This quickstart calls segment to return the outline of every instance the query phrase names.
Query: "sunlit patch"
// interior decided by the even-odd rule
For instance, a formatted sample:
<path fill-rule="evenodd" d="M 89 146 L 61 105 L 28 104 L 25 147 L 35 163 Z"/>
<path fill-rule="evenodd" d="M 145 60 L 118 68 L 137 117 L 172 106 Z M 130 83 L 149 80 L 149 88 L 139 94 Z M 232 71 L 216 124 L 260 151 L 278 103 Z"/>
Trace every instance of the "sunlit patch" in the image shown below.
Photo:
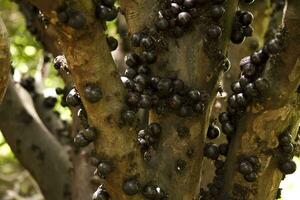
<path fill-rule="evenodd" d="M 24 53 L 28 56 L 32 56 L 36 54 L 37 51 L 35 47 L 33 46 L 26 46 L 24 49 Z"/>

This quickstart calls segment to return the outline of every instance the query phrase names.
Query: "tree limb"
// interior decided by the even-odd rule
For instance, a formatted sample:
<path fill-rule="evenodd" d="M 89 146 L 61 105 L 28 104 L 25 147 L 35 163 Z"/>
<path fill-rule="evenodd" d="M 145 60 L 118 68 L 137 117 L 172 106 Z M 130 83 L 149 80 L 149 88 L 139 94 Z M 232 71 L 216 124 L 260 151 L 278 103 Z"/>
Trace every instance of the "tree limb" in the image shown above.
<path fill-rule="evenodd" d="M 159 60 L 152 68 L 156 76 L 167 77 L 170 72 L 177 72 L 177 76 L 185 82 L 188 86 L 209 92 L 210 98 L 206 109 L 201 117 L 185 118 L 179 117 L 174 114 L 157 115 L 153 110 L 150 114 L 150 122 L 157 122 L 161 124 L 163 132 L 160 140 L 160 144 L 153 160 L 150 165 L 146 165 L 146 176 L 148 180 L 152 180 L 167 191 L 172 191 L 169 195 L 169 199 L 195 199 L 199 193 L 200 189 L 200 183 L 203 158 L 203 151 L 206 134 L 210 118 L 211 109 L 217 92 L 218 83 L 223 73 L 223 69 L 218 67 L 219 63 L 218 59 L 211 59 L 204 51 L 203 43 L 207 27 L 205 23 L 195 24 L 194 30 L 186 32 L 183 37 L 179 39 L 169 38 L 164 38 L 168 44 L 167 51 L 159 52 Z M 148 1 L 150 0 L 130 1 L 122 0 L 121 3 L 122 8 L 125 12 L 129 27 L 131 33 L 139 32 L 145 28 L 153 26 L 153 22 L 160 5 L 164 1 Z M 230 38 L 232 21 L 237 5 L 238 1 L 230 1 L 225 5 L 226 13 L 222 22 L 223 28 L 223 35 L 220 40 L 219 49 L 225 54 L 227 54 L 228 43 Z M 180 139 L 177 134 L 177 128 L 181 126 L 189 128 L 189 137 L 185 139 Z M 176 161 L 180 159 L 185 160 L 187 164 L 185 171 L 181 174 L 176 173 Z M 186 154 L 190 149 L 194 152 L 193 157 L 189 158 Z M 200 12 L 204 14 L 207 9 L 208 5 L 204 5 Z"/>
<path fill-rule="evenodd" d="M 299 96 L 295 91 L 300 82 L 300 65 L 299 61 L 300 53 L 299 43 L 300 31 L 299 26 L 300 20 L 300 16 L 297 10 L 300 9 L 300 3 L 296 0 L 290 0 L 285 13 L 283 27 L 288 32 L 284 44 L 286 47 L 283 52 L 278 56 L 272 57 L 268 68 L 267 68 L 264 76 L 270 81 L 271 89 L 269 97 L 263 102 L 259 102 L 249 108 L 247 112 L 239 121 L 236 133 L 231 144 L 226 163 L 227 172 L 225 178 L 226 187 L 224 188 L 223 195 L 227 194 L 231 194 L 235 186 L 239 185 L 245 188 L 249 192 L 245 192 L 247 200 L 261 199 L 272 200 L 275 198 L 278 187 L 282 177 L 282 173 L 278 169 L 276 154 L 272 153 L 278 145 L 277 137 L 281 133 L 287 131 L 295 137 L 298 131 L 300 120 L 300 105 Z M 242 176 L 237 172 L 237 157 L 243 154 L 257 155 L 261 162 L 261 169 L 257 181 L 253 183 L 246 183 Z"/>
<path fill-rule="evenodd" d="M 70 195 L 71 167 L 68 156 L 65 150 L 51 134 L 42 123 L 34 109 L 31 97 L 20 86 L 10 82 L 8 89 L 8 91 L 3 104 L 0 108 L 0 128 L 2 131 L 7 142 L 15 153 L 16 156 L 25 168 L 27 168 L 38 183 L 46 199 L 53 200 L 64 200 L 69 199 Z"/>
<path fill-rule="evenodd" d="M 10 57 L 9 40 L 7 31 L 3 21 L 2 20 L 0 16 L 0 67 L 0 105 L 3 100 L 6 90 L 9 78 L 10 70 Z"/>

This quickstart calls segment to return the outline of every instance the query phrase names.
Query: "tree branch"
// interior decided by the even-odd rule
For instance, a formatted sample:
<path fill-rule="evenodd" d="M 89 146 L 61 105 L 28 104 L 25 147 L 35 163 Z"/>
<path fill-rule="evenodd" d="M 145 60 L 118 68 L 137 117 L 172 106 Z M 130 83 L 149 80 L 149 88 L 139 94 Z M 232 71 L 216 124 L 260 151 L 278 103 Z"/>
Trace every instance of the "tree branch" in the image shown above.
<path fill-rule="evenodd" d="M 2 131 L 7 142 L 10 146 L 18 159 L 26 169 L 28 169 L 39 185 L 46 199 L 53 200 L 64 200 L 69 199 L 70 195 L 71 167 L 68 156 L 65 150 L 51 134 L 42 123 L 34 109 L 31 97 L 20 86 L 10 82 L 6 96 L 3 104 L 0 108 L 0 128 Z"/>
<path fill-rule="evenodd" d="M 270 81 L 271 89 L 269 97 L 264 102 L 260 102 L 250 107 L 245 115 L 239 121 L 237 128 L 236 134 L 232 140 L 226 163 L 226 171 L 225 181 L 226 185 L 223 195 L 227 194 L 231 194 L 236 186 L 241 186 L 246 190 L 245 195 L 247 200 L 261 199 L 272 200 L 275 198 L 278 187 L 282 177 L 282 173 L 278 169 L 278 159 L 274 150 L 278 147 L 278 142 L 277 138 L 280 133 L 288 131 L 295 137 L 298 131 L 300 120 L 300 107 L 299 96 L 295 91 L 300 82 L 300 62 L 299 64 L 300 50 L 300 31 L 299 26 L 300 20 L 300 16 L 297 10 L 300 9 L 300 3 L 296 0 L 290 0 L 285 13 L 283 28 L 288 32 L 284 44 L 286 47 L 283 52 L 278 56 L 272 57 L 268 68 L 267 68 L 264 76 Z M 255 155 L 260 159 L 261 167 L 257 181 L 253 183 L 246 183 L 242 176 L 237 172 L 237 157 L 243 154 L 249 155 Z"/>
<path fill-rule="evenodd" d="M 0 105 L 3 100 L 6 90 L 9 78 L 10 70 L 10 57 L 9 40 L 7 31 L 3 21 L 2 20 L 0 16 L 0 67 Z"/>
<path fill-rule="evenodd" d="M 160 139 L 160 143 L 151 164 L 146 165 L 147 170 L 146 174 L 147 180 L 152 180 L 167 191 L 172 191 L 169 195 L 169 199 L 192 199 L 196 198 L 200 190 L 200 183 L 203 158 L 203 151 L 205 139 L 210 118 L 211 109 L 217 92 L 218 83 L 223 73 L 223 69 L 219 68 L 219 62 L 218 58 L 211 59 L 204 51 L 203 43 L 207 27 L 204 21 L 195 25 L 194 30 L 188 31 L 179 39 L 169 38 L 165 37 L 166 43 L 168 44 L 167 51 L 159 52 L 159 59 L 157 63 L 152 66 L 155 76 L 168 77 L 170 72 L 176 72 L 178 77 L 184 81 L 186 85 L 205 91 L 209 91 L 210 97 L 206 110 L 200 117 L 185 118 L 179 117 L 174 114 L 168 114 L 158 115 L 152 110 L 150 114 L 150 123 L 157 122 L 162 126 L 163 133 Z M 150 0 L 130 1 L 122 0 L 121 3 L 122 8 L 125 12 L 129 27 L 131 33 L 139 32 L 145 28 L 153 26 L 153 22 L 160 5 L 164 1 L 148 1 Z M 219 49 L 222 53 L 227 54 L 228 43 L 230 38 L 232 21 L 237 5 L 238 1 L 230 1 L 225 6 L 226 13 L 222 22 L 223 28 L 223 35 L 218 45 Z M 177 132 L 177 127 L 187 127 L 189 130 L 189 136 L 183 140 L 179 138 Z M 176 173 L 176 163 L 178 159 L 186 161 L 186 168 L 182 174 Z M 204 5 L 199 12 L 204 14 L 208 9 L 209 5 Z M 191 150 L 194 152 L 193 157 L 189 158 L 186 153 Z"/>

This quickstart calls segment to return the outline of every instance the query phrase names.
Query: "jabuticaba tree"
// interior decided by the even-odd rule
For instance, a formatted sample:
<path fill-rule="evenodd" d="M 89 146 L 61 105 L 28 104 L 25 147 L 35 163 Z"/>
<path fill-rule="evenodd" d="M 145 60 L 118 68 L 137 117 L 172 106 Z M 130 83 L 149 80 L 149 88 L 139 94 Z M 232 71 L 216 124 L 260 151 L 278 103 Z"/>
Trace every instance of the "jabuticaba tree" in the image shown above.
<path fill-rule="evenodd" d="M 132 200 L 148 199 L 153 200 L 219 200 L 223 199 L 244 200 L 273 200 L 278 197 L 279 183 L 285 176 L 297 170 L 293 159 L 300 120 L 300 105 L 299 101 L 300 67 L 298 60 L 300 52 L 300 2 L 296 0 L 269 0 L 263 1 L 243 0 L 130 0 L 64 0 L 16 0 L 25 16 L 29 29 L 41 43 L 45 50 L 54 55 L 54 67 L 66 83 L 66 88 L 57 88 L 56 93 L 62 96 L 62 105 L 71 107 L 74 122 L 69 128 L 69 142 L 54 142 L 59 138 L 47 135 L 57 129 L 49 127 L 40 108 L 25 130 L 29 131 L 31 126 L 38 127 L 34 140 L 25 135 L 16 141 L 27 143 L 50 140 L 62 152 L 56 161 L 52 154 L 58 151 L 51 146 L 40 145 L 45 163 L 52 162 L 63 167 L 61 179 L 52 180 L 46 172 L 44 177 L 50 181 L 45 183 L 40 169 L 38 163 L 29 161 L 26 148 L 20 153 L 20 146 L 11 135 L 15 127 L 20 129 L 20 123 L 0 123 L 0 127 L 16 155 L 35 177 L 47 200 L 54 200 L 49 191 L 58 190 L 55 199 Z M 128 31 L 126 40 L 130 41 L 124 60 L 125 67 L 115 64 L 111 52 L 117 49 L 119 41 L 105 33 L 108 21 L 113 21 L 118 17 L 125 17 Z M 2 82 L 2 77 L 9 77 L 10 66 L 9 57 L 6 52 L 3 65 L 1 59 L 0 98 L 8 81 Z M 0 111 L 1 115 L 9 113 L 6 107 L 11 106 L 11 95 L 18 92 L 11 81 L 6 98 Z M 227 88 L 231 88 L 222 104 L 222 113 L 215 113 L 215 102 L 222 94 L 221 83 Z M 53 97 L 44 100 L 46 107 L 52 109 L 56 102 Z M 254 35 L 257 40 L 252 39 L 252 44 L 244 51 L 245 40 Z M 249 54 L 236 65 L 236 58 L 245 53 Z M 7 42 L 7 38 L 0 38 L 0 47 Z M 86 177 L 91 169 L 95 169 L 94 176 Z M 55 169 L 44 166 L 45 170 L 55 173 Z M 225 73 L 231 73 L 231 79 L 224 78 Z M 25 106 L 17 99 L 18 107 Z M 91 179 L 96 186 L 88 186 Z M 25 89 L 30 89 L 26 80 Z M 22 118 L 23 122 L 27 120 L 28 116 Z M 25 108 L 23 114 L 29 114 Z M 35 100 L 37 95 L 30 95 Z M 235 59 L 232 63 L 228 57 Z M 249 10 L 254 10 L 254 16 Z M 69 156 L 70 162 L 64 156 Z M 51 184 L 51 190 L 46 189 Z M 94 193 L 88 191 L 92 188 Z"/>

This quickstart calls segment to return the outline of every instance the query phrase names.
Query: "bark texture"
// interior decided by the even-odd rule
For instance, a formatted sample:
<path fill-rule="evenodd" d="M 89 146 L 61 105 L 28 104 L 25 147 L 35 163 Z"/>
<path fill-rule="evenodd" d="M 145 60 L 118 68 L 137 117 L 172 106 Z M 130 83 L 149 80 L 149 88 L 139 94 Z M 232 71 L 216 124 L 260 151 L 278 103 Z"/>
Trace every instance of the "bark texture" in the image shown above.
<path fill-rule="evenodd" d="M 9 78 L 10 70 L 10 57 L 9 40 L 7 31 L 5 26 L 1 18 L 0 16 L 0 105 L 4 97 Z"/>
<path fill-rule="evenodd" d="M 46 199 L 50 199 L 63 200 L 70 199 L 71 167 L 68 156 L 65 150 L 43 124 L 34 109 L 33 103 L 28 93 L 18 85 L 17 85 L 11 81 L 8 88 L 3 104 L 0 108 L 0 127 L 6 140 L 23 166 L 28 169 L 39 185 Z"/>
<path fill-rule="evenodd" d="M 247 191 L 243 194 L 247 200 L 261 199 L 272 200 L 275 198 L 279 184 L 282 178 L 282 174 L 278 168 L 278 158 L 275 150 L 278 146 L 278 135 L 283 132 L 287 131 L 295 137 L 297 134 L 300 122 L 299 117 L 300 113 L 299 106 L 299 96 L 296 91 L 300 81 L 299 48 L 299 29 L 300 17 L 296 10 L 300 8 L 299 1 L 289 0 L 282 27 L 289 33 L 285 41 L 286 49 L 278 56 L 272 57 L 264 76 L 271 82 L 271 88 L 267 98 L 249 107 L 246 114 L 239 121 L 236 134 L 231 144 L 230 150 L 228 154 L 225 181 L 227 183 L 223 195 L 234 192 L 235 188 L 240 186 Z M 237 157 L 244 154 L 247 155 L 258 155 L 262 165 L 257 181 L 253 183 L 247 183 L 237 170 Z M 291 55 L 291 51 L 296 52 Z"/>

